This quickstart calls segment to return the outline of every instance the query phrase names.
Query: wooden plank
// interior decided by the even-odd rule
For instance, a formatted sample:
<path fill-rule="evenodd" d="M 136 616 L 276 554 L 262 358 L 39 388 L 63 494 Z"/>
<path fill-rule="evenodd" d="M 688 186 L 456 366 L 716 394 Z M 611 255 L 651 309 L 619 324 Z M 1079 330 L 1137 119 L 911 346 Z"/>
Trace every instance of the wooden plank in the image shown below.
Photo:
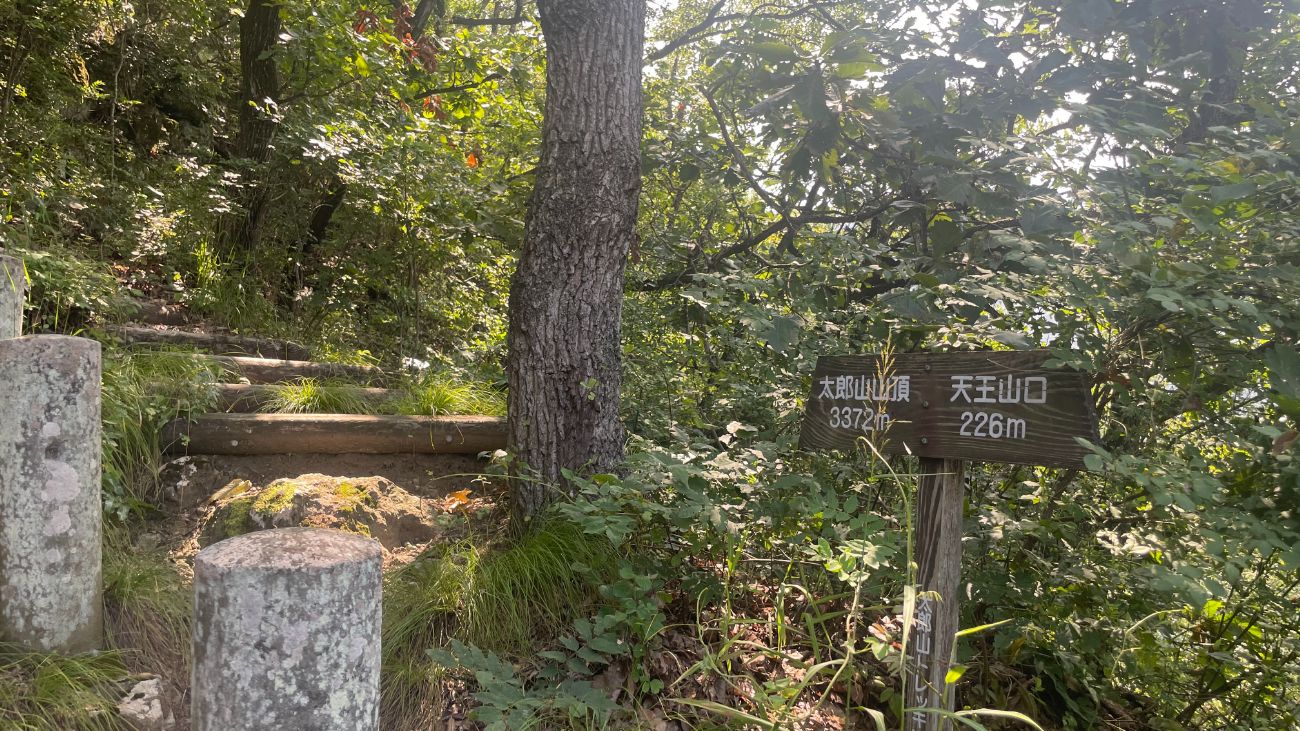
<path fill-rule="evenodd" d="M 108 332 L 127 343 L 168 345 L 192 347 L 221 355 L 243 355 L 279 359 L 305 360 L 311 357 L 307 347 L 294 342 L 218 333 L 205 333 L 179 330 L 129 326 L 109 327 Z"/>
<path fill-rule="evenodd" d="M 478 416 L 397 416 L 266 414 L 207 414 L 189 420 L 177 419 L 165 427 L 162 441 L 166 452 L 174 454 L 222 454 L 226 455 L 342 453 L 387 454 L 472 454 L 504 448 L 506 443 L 505 420 L 497 417 Z"/>
<path fill-rule="evenodd" d="M 256 413 L 262 411 L 264 407 L 272 401 L 280 387 L 275 385 L 263 384 L 215 384 L 217 399 L 217 409 L 222 412 L 231 413 Z M 355 387 L 349 391 L 369 407 L 376 408 L 396 397 L 401 392 L 382 388 Z"/>
<path fill-rule="evenodd" d="M 1049 351 L 894 354 L 886 363 L 877 355 L 819 357 L 800 438 L 801 448 L 849 450 L 865 438 L 883 453 L 1079 468 L 1087 451 L 1075 438 L 1097 441 L 1097 420 L 1086 376 L 1074 370 L 1044 368 Z"/>
<path fill-rule="evenodd" d="M 383 380 L 383 370 L 371 366 L 234 356 L 210 355 L 196 355 L 195 357 L 212 363 L 225 370 L 238 374 L 254 384 L 270 384 L 287 382 L 300 378 L 331 379 L 347 379 L 359 382 L 370 382 Z"/>
<path fill-rule="evenodd" d="M 922 458 L 920 465 L 922 470 L 917 499 L 916 555 L 917 559 L 917 595 L 907 649 L 906 706 L 913 709 L 905 714 L 905 731 L 950 731 L 952 724 L 943 716 L 920 709 L 954 710 L 954 694 L 945 679 L 952 662 L 955 639 L 959 626 L 959 598 L 962 546 L 965 464 L 962 460 Z"/>

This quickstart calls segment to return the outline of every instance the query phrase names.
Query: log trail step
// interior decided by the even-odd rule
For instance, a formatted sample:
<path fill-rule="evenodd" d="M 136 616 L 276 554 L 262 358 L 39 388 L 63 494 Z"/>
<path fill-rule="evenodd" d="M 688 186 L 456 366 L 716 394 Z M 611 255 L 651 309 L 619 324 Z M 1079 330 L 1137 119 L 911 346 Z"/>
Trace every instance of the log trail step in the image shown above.
<path fill-rule="evenodd" d="M 303 360 L 310 358 L 310 353 L 306 347 L 295 342 L 217 333 L 207 333 L 182 330 L 129 326 L 109 327 L 109 332 L 128 344 L 146 344 L 171 345 L 192 347 L 216 354 L 229 355 L 241 355 L 280 359 Z"/>
<path fill-rule="evenodd" d="M 196 355 L 195 357 L 242 376 L 254 384 L 270 384 L 286 382 L 301 378 L 330 379 L 346 379 L 363 382 L 382 381 L 384 376 L 383 370 L 372 366 L 235 356 L 209 355 Z"/>
<path fill-rule="evenodd" d="M 484 416 L 390 416 L 319 414 L 208 414 L 189 419 L 177 419 L 164 428 L 163 441 L 166 452 L 176 454 L 244 455 L 292 454 L 472 454 L 506 448 L 506 422 L 503 418 Z"/>
<path fill-rule="evenodd" d="M 266 384 L 216 384 L 217 408 L 220 412 L 237 413 L 258 413 L 275 398 L 280 387 Z M 358 387 L 348 391 L 367 407 L 374 409 L 398 397 L 401 392 L 383 388 L 366 388 Z"/>
<path fill-rule="evenodd" d="M 185 307 L 175 302 L 154 299 L 134 300 L 135 310 L 132 316 L 133 321 L 147 325 L 184 326 L 191 324 L 190 314 Z"/>

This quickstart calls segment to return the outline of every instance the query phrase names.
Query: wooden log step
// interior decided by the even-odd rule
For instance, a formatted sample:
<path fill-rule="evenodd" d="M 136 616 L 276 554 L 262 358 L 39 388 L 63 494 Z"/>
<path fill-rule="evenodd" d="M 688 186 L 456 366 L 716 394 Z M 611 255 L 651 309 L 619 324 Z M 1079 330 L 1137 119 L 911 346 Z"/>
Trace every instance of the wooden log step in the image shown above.
<path fill-rule="evenodd" d="M 279 359 L 306 360 L 310 358 L 310 353 L 305 346 L 295 342 L 227 334 L 195 332 L 191 331 L 130 326 L 109 327 L 109 332 L 129 344 L 150 344 L 194 347 L 214 354 L 227 355 L 240 355 Z"/>
<path fill-rule="evenodd" d="M 165 428 L 163 438 L 166 452 L 175 454 L 246 455 L 286 454 L 472 454 L 504 448 L 506 443 L 506 422 L 503 418 L 483 416 L 379 416 L 357 415 L 241 414 L 206 414 L 190 420 L 176 419 Z"/>
<path fill-rule="evenodd" d="M 181 326 L 190 324 L 189 314 L 185 308 L 177 303 L 154 299 L 133 300 L 135 311 L 130 317 L 136 322 L 148 325 Z"/>
<path fill-rule="evenodd" d="M 217 410 L 229 413 L 258 413 L 273 400 L 280 387 L 266 384 L 216 384 L 217 402 Z M 375 408 L 397 397 L 401 392 L 388 389 L 355 387 L 348 391 L 368 407 Z"/>
<path fill-rule="evenodd" d="M 197 355 L 196 357 L 243 377 L 253 384 L 270 384 L 287 382 L 302 378 L 329 379 L 346 379 L 361 382 L 382 381 L 384 374 L 378 367 L 346 364 L 217 355 Z"/>

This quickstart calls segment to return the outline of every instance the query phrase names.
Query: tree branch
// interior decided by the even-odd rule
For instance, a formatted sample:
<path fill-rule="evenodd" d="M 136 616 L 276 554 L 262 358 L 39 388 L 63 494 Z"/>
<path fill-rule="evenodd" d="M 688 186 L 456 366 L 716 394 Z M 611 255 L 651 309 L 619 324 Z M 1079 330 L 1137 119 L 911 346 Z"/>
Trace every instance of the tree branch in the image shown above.
<path fill-rule="evenodd" d="M 730 29 L 716 27 L 736 21 L 769 20 L 790 20 L 821 9 L 834 7 L 843 3 L 847 0 L 830 0 L 815 2 L 783 12 L 756 12 L 720 14 L 727 0 L 719 0 L 708 12 L 703 20 L 685 31 L 680 35 L 649 54 L 645 58 L 646 63 L 657 61 L 686 46 L 709 37 L 726 33 Z"/>
<path fill-rule="evenodd" d="M 461 16 L 453 16 L 450 22 L 453 24 L 468 27 L 494 26 L 517 25 L 525 20 L 523 12 L 523 0 L 515 0 L 513 16 L 507 17 L 477 18 L 472 18 Z"/>
<path fill-rule="evenodd" d="M 717 22 L 718 15 L 729 0 L 718 0 L 709 10 L 703 20 L 690 28 L 677 38 L 669 42 L 646 57 L 647 63 L 661 59 L 678 49 L 695 41 L 696 34 L 706 31 Z"/>
<path fill-rule="evenodd" d="M 688 276 L 710 270 L 728 258 L 752 249 L 783 230 L 792 227 L 797 228 L 807 224 L 836 224 L 864 222 L 882 214 L 896 203 L 896 199 L 891 198 L 878 206 L 851 214 L 823 213 L 812 213 L 794 216 L 774 222 L 758 232 L 721 250 L 704 260 L 703 266 L 691 264 L 676 272 L 651 280 L 636 283 L 632 288 L 637 291 L 659 291 L 673 287 L 681 283 Z"/>
<path fill-rule="evenodd" d="M 762 187 L 753 174 L 743 153 L 736 145 L 730 134 L 727 124 L 715 100 L 705 87 L 700 86 L 696 88 L 706 101 L 718 125 L 721 136 L 725 145 L 731 153 L 739 172 L 759 198 L 770 208 L 776 212 L 791 230 L 793 229 L 789 216 L 773 197 L 771 193 Z"/>
<path fill-rule="evenodd" d="M 429 20 L 435 9 L 439 9 L 439 12 L 445 12 L 445 5 L 436 0 L 419 0 L 415 9 L 410 23 L 412 40 L 418 41 L 423 34 Z"/>
<path fill-rule="evenodd" d="M 444 87 L 440 87 L 423 91 L 412 97 L 411 100 L 416 101 L 435 95 L 457 92 L 476 88 L 490 81 L 506 78 L 504 74 L 500 72 L 493 72 L 477 81 Z"/>

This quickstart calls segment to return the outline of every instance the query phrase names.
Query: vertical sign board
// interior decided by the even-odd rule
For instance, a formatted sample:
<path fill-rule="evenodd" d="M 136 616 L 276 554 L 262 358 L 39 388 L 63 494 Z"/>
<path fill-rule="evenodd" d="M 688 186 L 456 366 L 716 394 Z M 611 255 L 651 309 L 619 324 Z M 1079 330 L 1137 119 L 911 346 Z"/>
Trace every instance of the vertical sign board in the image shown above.
<path fill-rule="evenodd" d="M 1019 352 L 908 353 L 889 356 L 823 356 L 818 359 L 801 432 L 800 448 L 851 450 L 866 440 L 883 455 L 913 454 L 921 457 L 922 478 L 919 486 L 917 532 L 918 591 L 927 594 L 916 601 L 910 630 L 905 699 L 907 731 L 929 731 L 952 728 L 942 715 L 915 709 L 935 708 L 953 711 L 953 697 L 946 681 L 957 629 L 965 460 L 973 460 L 1082 469 L 1086 450 L 1077 439 L 1097 440 L 1097 421 L 1088 384 L 1082 372 L 1046 368 L 1048 351 Z"/>

